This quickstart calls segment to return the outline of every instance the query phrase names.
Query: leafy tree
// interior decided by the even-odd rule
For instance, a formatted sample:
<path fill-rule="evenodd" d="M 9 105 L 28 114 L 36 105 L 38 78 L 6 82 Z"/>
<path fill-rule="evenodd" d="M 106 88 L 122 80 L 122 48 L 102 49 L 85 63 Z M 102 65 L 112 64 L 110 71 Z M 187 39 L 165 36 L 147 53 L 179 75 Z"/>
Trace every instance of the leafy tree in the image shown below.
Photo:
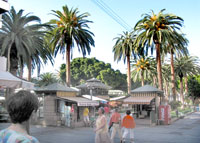
<path fill-rule="evenodd" d="M 162 49 L 166 43 L 173 45 L 174 42 L 177 38 L 179 34 L 177 31 L 179 30 L 182 25 L 183 19 L 173 14 L 165 14 L 163 13 L 164 9 L 157 14 L 155 14 L 152 10 L 152 15 L 148 14 L 144 14 L 144 17 L 136 23 L 134 30 L 138 33 L 136 41 L 136 45 L 141 48 L 145 48 L 146 50 L 147 55 L 149 46 L 151 49 L 152 54 L 154 49 L 155 49 L 156 53 L 157 69 L 159 88 L 159 89 L 163 90 L 162 75 L 161 59 L 161 55 Z"/>
<path fill-rule="evenodd" d="M 127 86 L 126 81 L 126 75 L 121 73 L 119 70 L 116 70 L 112 69 L 110 64 L 107 64 L 94 58 L 76 58 L 72 60 L 71 65 L 71 82 L 73 86 L 76 86 L 91 78 L 95 77 L 95 78 L 99 79 L 107 85 L 111 86 L 114 89 L 120 89 L 126 91 Z M 62 64 L 60 68 L 59 75 L 59 77 L 63 80 L 61 81 L 65 81 L 66 77 L 65 79 L 66 74 L 65 73 L 66 69 L 65 68 L 65 64 Z"/>
<path fill-rule="evenodd" d="M 193 102 L 193 104 L 195 100 L 199 98 L 200 98 L 200 76 L 196 76 L 198 77 L 193 77 L 189 78 L 188 83 L 188 94 L 191 98 L 192 96 Z"/>
<path fill-rule="evenodd" d="M 114 56 L 114 60 L 116 61 L 117 59 L 117 62 L 121 60 L 122 59 L 124 60 L 124 64 L 125 63 L 127 59 L 127 75 L 128 91 L 129 95 L 131 91 L 131 77 L 130 60 L 131 56 L 136 56 L 134 52 L 135 48 L 135 37 L 137 36 L 132 33 L 134 32 L 124 32 L 124 33 L 120 35 L 121 36 L 115 38 L 116 40 L 116 42 L 113 48 Z"/>
<path fill-rule="evenodd" d="M 126 80 L 126 76 L 125 74 L 121 74 L 121 72 L 119 70 L 115 71 L 113 69 L 109 68 L 106 70 L 102 70 L 101 69 L 100 74 L 97 78 L 99 79 L 106 84 L 110 86 L 112 86 L 113 89 L 123 90 L 126 91 L 127 87 Z"/>
<path fill-rule="evenodd" d="M 59 19 L 53 19 L 49 22 L 53 27 L 49 36 L 50 42 L 50 46 L 52 49 L 55 55 L 56 56 L 59 51 L 63 54 L 66 53 L 66 65 L 67 63 L 66 70 L 66 82 L 69 87 L 70 85 L 70 55 L 72 51 L 72 47 L 73 49 L 76 43 L 78 50 L 82 52 L 82 53 L 84 57 L 87 53 L 90 54 L 91 50 L 91 46 L 94 46 L 93 33 L 88 30 L 89 28 L 88 23 L 89 23 L 93 22 L 86 19 L 89 15 L 88 13 L 79 14 L 78 8 L 74 9 L 70 9 L 66 6 L 68 5 L 62 7 L 63 11 L 56 10 L 58 11 L 52 10 L 54 15 Z"/>
<path fill-rule="evenodd" d="M 51 53 L 49 51 L 44 45 L 43 37 L 45 36 L 45 32 L 43 29 L 49 25 L 40 24 L 40 18 L 36 16 L 28 14 L 24 15 L 23 10 L 19 10 L 17 13 L 14 8 L 15 7 L 11 7 L 11 10 L 7 13 L 3 14 L 3 20 L 2 27 L 0 30 L 0 55 L 7 57 L 8 63 L 7 68 L 8 66 L 8 71 L 11 71 L 15 76 L 17 73 L 18 65 L 20 65 L 22 71 L 24 65 L 30 66 L 31 60 L 33 65 L 33 67 L 37 67 L 39 69 L 43 62 L 45 63 L 48 59 L 52 61 Z"/>

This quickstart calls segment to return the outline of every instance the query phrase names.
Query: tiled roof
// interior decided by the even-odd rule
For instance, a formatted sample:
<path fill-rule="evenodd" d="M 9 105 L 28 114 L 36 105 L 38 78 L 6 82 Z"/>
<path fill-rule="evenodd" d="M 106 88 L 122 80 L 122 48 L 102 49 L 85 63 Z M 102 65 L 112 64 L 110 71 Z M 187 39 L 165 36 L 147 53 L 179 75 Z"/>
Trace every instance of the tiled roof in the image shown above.
<path fill-rule="evenodd" d="M 131 96 L 123 100 L 125 104 L 150 104 L 151 100 L 155 98 L 156 97 L 150 96 Z"/>
<path fill-rule="evenodd" d="M 163 93 L 163 91 L 154 87 L 149 85 L 146 85 L 135 89 L 130 92 L 133 93 L 146 93 L 150 92 Z"/>
<path fill-rule="evenodd" d="M 41 91 L 45 92 L 52 91 L 57 91 L 72 92 L 78 92 L 76 90 L 71 88 L 66 85 L 63 85 L 59 83 L 54 83 L 52 84 L 51 84 L 47 86 L 39 88 L 36 88 L 35 91 L 40 91 L 41 93 Z"/>
<path fill-rule="evenodd" d="M 92 78 L 92 79 L 85 81 L 87 82 L 76 87 L 79 88 L 97 88 L 106 89 L 110 89 L 111 87 L 106 85 L 99 80 L 95 78 Z"/>

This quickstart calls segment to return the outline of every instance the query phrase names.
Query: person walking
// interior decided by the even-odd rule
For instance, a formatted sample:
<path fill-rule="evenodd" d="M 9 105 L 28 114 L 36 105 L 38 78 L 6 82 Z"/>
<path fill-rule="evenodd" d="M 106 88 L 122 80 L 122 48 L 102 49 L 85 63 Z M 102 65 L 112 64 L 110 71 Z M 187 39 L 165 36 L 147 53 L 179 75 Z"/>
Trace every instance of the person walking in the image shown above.
<path fill-rule="evenodd" d="M 84 108 L 83 115 L 84 123 L 86 127 L 89 126 L 89 110 L 86 106 L 86 108 Z"/>
<path fill-rule="evenodd" d="M 39 102 L 36 96 L 28 91 L 25 91 L 23 90 L 18 92 L 9 98 L 7 102 L 7 110 L 9 114 L 12 124 L 7 128 L 3 130 L 0 131 L 0 143 L 39 143 L 39 141 L 34 137 L 29 135 L 28 132 L 27 128 L 26 128 L 29 123 L 30 118 L 34 111 L 36 112 L 38 108 L 39 104 Z"/>
<path fill-rule="evenodd" d="M 108 104 L 104 106 L 105 115 L 108 123 L 109 123 L 110 115 L 110 109 L 108 105 Z"/>
<path fill-rule="evenodd" d="M 114 109 L 114 112 L 111 117 L 109 125 L 111 127 L 112 126 L 111 141 L 113 143 L 114 143 L 114 138 L 117 132 L 118 132 L 119 137 L 121 142 L 122 142 L 121 126 L 121 116 L 119 112 L 118 114 L 118 109 Z"/>
<path fill-rule="evenodd" d="M 131 142 L 132 143 L 134 143 L 134 129 L 136 125 L 135 122 L 134 118 L 131 116 L 129 115 L 131 114 L 130 110 L 127 110 L 126 113 L 127 115 L 123 118 L 122 123 L 122 127 L 124 127 L 124 132 L 122 138 L 123 136 L 123 142 L 125 142 L 125 140 L 129 134 Z"/>
<path fill-rule="evenodd" d="M 99 116 L 98 117 L 96 121 L 96 127 L 94 131 L 96 132 L 95 141 L 95 143 L 111 143 L 108 131 L 108 128 L 106 118 L 104 114 L 104 108 L 102 107 L 100 107 L 98 111 Z"/>

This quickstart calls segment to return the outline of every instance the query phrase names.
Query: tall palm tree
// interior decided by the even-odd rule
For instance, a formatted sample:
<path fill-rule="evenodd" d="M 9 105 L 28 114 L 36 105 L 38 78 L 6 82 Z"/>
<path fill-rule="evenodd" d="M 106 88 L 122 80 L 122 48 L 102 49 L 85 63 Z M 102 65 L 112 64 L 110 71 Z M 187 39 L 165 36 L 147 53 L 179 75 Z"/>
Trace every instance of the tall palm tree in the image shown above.
<path fill-rule="evenodd" d="M 171 45 L 167 43 L 163 46 L 165 46 L 165 48 L 163 48 L 164 51 L 163 55 L 165 55 L 169 53 L 170 55 L 170 60 L 171 78 L 172 90 L 173 100 L 176 101 L 176 90 L 175 79 L 174 62 L 174 55 L 178 55 L 187 56 L 188 54 L 188 48 L 187 50 L 188 41 L 185 37 L 185 35 L 176 33 L 177 37 L 175 37 L 173 45 Z"/>
<path fill-rule="evenodd" d="M 130 95 L 131 89 L 131 82 L 130 61 L 131 56 L 136 56 L 134 52 L 135 48 L 135 45 L 134 44 L 136 35 L 133 34 L 133 32 L 122 32 L 124 33 L 119 35 L 121 36 L 115 38 L 116 40 L 116 42 L 113 48 L 114 56 L 114 60 L 118 62 L 119 61 L 123 58 L 125 64 L 126 60 L 127 62 L 127 78 L 128 88 L 128 92 Z"/>
<path fill-rule="evenodd" d="M 196 75 L 200 74 L 200 66 L 198 64 L 199 59 L 197 57 L 191 56 L 180 56 L 176 58 L 175 57 L 174 65 L 175 69 L 175 73 L 179 76 L 180 80 L 180 91 L 181 101 L 184 106 L 183 86 L 183 78 L 189 76 Z"/>
<path fill-rule="evenodd" d="M 140 59 L 136 60 L 133 61 L 131 73 L 132 77 L 136 83 L 137 80 L 141 80 L 141 85 L 144 86 L 144 80 L 153 80 L 152 77 L 155 77 L 156 73 L 156 68 L 154 64 L 154 61 L 155 59 L 151 57 L 144 58 L 146 57 L 141 57 Z"/>
<path fill-rule="evenodd" d="M 15 76 L 17 73 L 18 66 L 20 63 L 21 69 L 25 66 L 23 65 L 28 65 L 29 61 L 30 61 L 31 57 L 36 57 L 41 60 L 38 60 L 34 62 L 34 66 L 38 66 L 38 70 L 40 68 L 41 62 L 44 58 L 45 62 L 48 59 L 52 60 L 50 53 L 49 52 L 47 57 L 44 53 L 47 53 L 46 47 L 44 50 L 44 45 L 43 38 L 45 35 L 44 29 L 47 25 L 40 24 L 40 20 L 39 17 L 28 14 L 24 15 L 23 10 L 19 10 L 17 13 L 14 8 L 15 7 L 11 7 L 11 10 L 7 13 L 4 14 L 2 18 L 3 18 L 2 27 L 0 30 L 0 54 L 6 56 L 8 61 L 7 62 L 7 70 L 12 72 Z"/>
<path fill-rule="evenodd" d="M 138 34 L 136 41 L 137 46 L 138 45 L 142 45 L 141 47 L 145 48 L 146 47 L 148 52 L 148 47 L 152 47 L 151 48 L 152 53 L 154 48 L 156 52 L 157 69 L 159 86 L 159 89 L 163 90 L 162 77 L 162 73 L 161 68 L 162 70 L 161 63 L 161 51 L 163 47 L 163 43 L 164 45 L 167 41 L 170 45 L 173 45 L 174 39 L 175 38 L 177 33 L 176 30 L 180 30 L 180 26 L 182 26 L 183 19 L 173 14 L 165 14 L 163 13 L 164 9 L 157 14 L 155 14 L 152 10 L 152 15 L 148 14 L 145 14 L 143 18 L 136 23 L 134 30 L 139 33 Z"/>
<path fill-rule="evenodd" d="M 49 32 L 51 32 L 50 37 L 50 45 L 55 55 L 56 56 L 59 50 L 62 54 L 66 53 L 66 81 L 68 86 L 70 86 L 70 57 L 71 49 L 75 47 L 73 46 L 76 44 L 79 51 L 81 51 L 84 57 L 87 53 L 90 54 L 91 50 L 91 46 L 94 46 L 94 42 L 93 38 L 94 34 L 88 30 L 89 28 L 88 23 L 89 23 L 93 22 L 86 19 L 89 15 L 88 13 L 84 13 L 79 15 L 79 12 L 77 8 L 75 9 L 70 9 L 66 6 L 62 6 L 63 11 L 56 10 L 58 11 L 52 10 L 54 15 L 59 19 L 53 19 L 49 22 L 53 27 L 53 29 Z"/>

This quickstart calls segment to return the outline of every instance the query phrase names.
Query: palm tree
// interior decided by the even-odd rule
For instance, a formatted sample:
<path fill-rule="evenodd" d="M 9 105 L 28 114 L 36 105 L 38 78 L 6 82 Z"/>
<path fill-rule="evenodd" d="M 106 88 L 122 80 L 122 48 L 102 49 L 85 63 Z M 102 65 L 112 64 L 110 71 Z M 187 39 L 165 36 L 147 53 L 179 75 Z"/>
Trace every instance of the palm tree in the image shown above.
<path fill-rule="evenodd" d="M 58 80 L 55 74 L 48 72 L 46 73 L 44 73 L 39 76 L 39 81 L 38 79 L 37 83 L 39 87 L 46 86 L 50 84 L 52 84 L 56 82 L 58 82 Z"/>
<path fill-rule="evenodd" d="M 134 44 L 136 35 L 135 36 L 132 32 L 128 33 L 130 32 L 122 32 L 124 33 L 120 35 L 121 36 L 115 38 L 116 40 L 116 42 L 113 48 L 114 56 L 114 60 L 118 62 L 119 61 L 123 58 L 124 62 L 125 63 L 127 59 L 127 76 L 128 90 L 129 95 L 131 91 L 131 82 L 130 65 L 130 57 L 133 56 L 135 57 L 136 55 L 134 54 L 135 46 Z"/>
<path fill-rule="evenodd" d="M 147 52 L 148 51 L 148 47 L 152 47 L 151 48 L 152 53 L 154 48 L 156 52 L 157 69 L 159 86 L 159 89 L 163 90 L 162 80 L 161 54 L 160 56 L 163 46 L 163 44 L 168 43 L 172 46 L 177 33 L 176 30 L 180 30 L 180 28 L 178 27 L 182 26 L 183 19 L 173 14 L 165 14 L 163 13 L 164 9 L 157 14 L 155 14 L 152 10 L 152 14 L 153 15 L 145 14 L 144 18 L 143 18 L 136 23 L 134 30 L 139 33 L 138 34 L 136 41 L 137 46 L 138 45 L 141 45 L 142 48 L 147 48 Z"/>
<path fill-rule="evenodd" d="M 144 86 L 144 80 L 152 80 L 152 77 L 155 77 L 156 73 L 156 67 L 154 65 L 154 61 L 155 59 L 151 57 L 146 57 L 148 58 L 142 57 L 140 59 L 132 61 L 135 62 L 132 65 L 132 78 L 134 79 L 134 83 L 135 82 L 140 79 L 141 81 L 141 85 Z M 153 80 L 155 80 L 154 78 Z M 153 82 L 154 84 L 154 81 Z"/>
<path fill-rule="evenodd" d="M 178 54 L 183 56 L 187 56 L 188 54 L 188 48 L 187 50 L 188 40 L 184 37 L 186 36 L 182 34 L 178 34 L 177 32 L 176 36 L 177 35 L 176 39 L 174 39 L 174 41 L 173 45 L 171 45 L 167 43 L 164 46 L 166 47 L 162 49 L 165 51 L 163 51 L 163 55 L 166 55 L 168 52 L 170 55 L 170 60 L 171 78 L 172 90 L 173 100 L 176 101 L 176 90 L 175 79 L 174 62 L 174 55 L 178 55 Z"/>
<path fill-rule="evenodd" d="M 47 52 L 47 48 L 42 47 L 44 46 L 43 38 L 45 35 L 43 28 L 47 26 L 47 25 L 40 24 L 40 20 L 39 17 L 35 16 L 29 14 L 23 15 L 23 10 L 19 10 L 19 12 L 14 11 L 16 10 L 12 6 L 10 12 L 4 14 L 2 18 L 3 18 L 2 29 L 0 29 L 0 43 L 1 47 L 0 52 L 1 55 L 6 56 L 8 61 L 7 70 L 12 72 L 15 76 L 17 73 L 18 65 L 20 65 L 22 71 L 24 65 L 28 65 L 28 64 L 31 59 L 31 57 L 37 57 L 38 60 L 35 60 L 34 65 L 34 66 L 38 66 L 38 70 L 39 69 L 41 64 L 40 64 L 42 60 L 46 61 L 48 59 L 52 60 L 52 58 L 49 52 L 48 51 L 48 55 L 43 55 Z"/>
<path fill-rule="evenodd" d="M 90 54 L 91 50 L 91 46 L 94 46 L 94 42 L 93 38 L 94 34 L 88 30 L 89 28 L 88 23 L 89 23 L 93 22 L 86 19 L 89 15 L 88 13 L 84 13 L 79 15 L 79 12 L 77 8 L 75 9 L 70 9 L 66 6 L 63 6 L 63 11 L 56 10 L 58 11 L 53 10 L 53 15 L 54 15 L 59 19 L 53 19 L 49 22 L 53 27 L 53 29 L 49 32 L 51 32 L 50 37 L 50 45 L 55 55 L 56 56 L 59 50 L 62 54 L 66 53 L 66 82 L 69 87 L 70 85 L 70 57 L 71 49 L 75 47 L 73 46 L 76 44 L 79 51 L 81 51 L 84 57 L 87 53 Z"/>
<path fill-rule="evenodd" d="M 170 81 L 170 73 L 171 75 L 170 70 L 170 65 L 168 64 L 164 64 L 162 67 L 162 71 L 163 77 L 162 75 L 164 83 L 165 87 L 164 85 L 165 92 L 165 96 L 166 94 L 165 98 L 168 102 L 169 101 L 169 97 L 170 91 L 169 92 L 170 87 L 169 83 Z"/>
<path fill-rule="evenodd" d="M 199 59 L 197 57 L 191 56 L 180 56 L 176 58 L 175 59 L 174 63 L 175 73 L 179 76 L 180 80 L 180 91 L 181 101 L 184 106 L 183 86 L 183 78 L 189 76 L 198 75 L 200 72 L 200 66 L 198 64 Z"/>

